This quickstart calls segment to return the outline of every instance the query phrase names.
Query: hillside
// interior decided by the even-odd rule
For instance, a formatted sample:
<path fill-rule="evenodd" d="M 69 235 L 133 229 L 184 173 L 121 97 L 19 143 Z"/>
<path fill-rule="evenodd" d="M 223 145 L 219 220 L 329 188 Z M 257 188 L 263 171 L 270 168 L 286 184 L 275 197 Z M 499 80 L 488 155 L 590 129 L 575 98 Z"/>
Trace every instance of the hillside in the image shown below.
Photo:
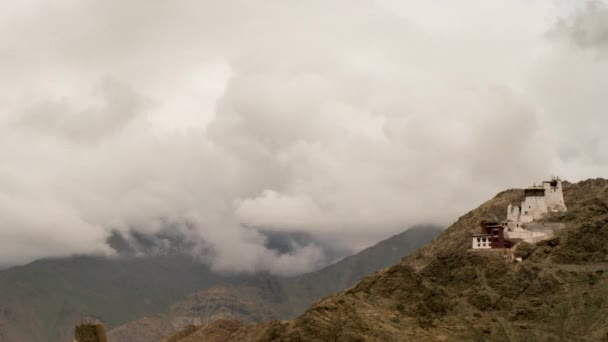
<path fill-rule="evenodd" d="M 521 190 L 507 190 L 460 218 L 438 238 L 396 265 L 367 277 L 353 287 L 318 302 L 295 320 L 249 325 L 234 321 L 221 320 L 198 328 L 170 342 L 223 341 L 412 341 L 608 341 L 608 180 L 596 179 L 573 184 L 564 184 L 564 195 L 569 211 L 549 218 L 567 225 L 555 238 L 532 245 L 521 245 L 515 252 L 525 259 L 520 263 L 508 261 L 501 251 L 467 252 L 471 233 L 477 231 L 480 219 L 505 218 L 507 204 L 517 202 L 524 196 Z"/>
<path fill-rule="evenodd" d="M 245 279 L 239 284 L 228 284 L 215 287 L 202 289 L 171 306 L 169 310 L 162 314 L 137 320 L 115 328 L 109 332 L 109 337 L 112 342 L 143 342 L 159 340 L 163 337 L 189 324 L 199 324 L 219 319 L 236 319 L 243 322 L 254 323 L 276 319 L 288 319 L 299 315 L 316 300 L 351 286 L 368 274 L 394 264 L 437 236 L 443 230 L 434 226 L 416 226 L 318 271 L 294 277 L 280 277 L 262 274 L 254 275 Z"/>
<path fill-rule="evenodd" d="M 242 281 L 242 277 L 227 277 L 215 274 L 207 267 L 187 257 L 168 257 L 109 259 L 83 256 L 63 259 L 42 260 L 0 272 L 0 342 L 40 342 L 69 340 L 74 324 L 89 319 L 99 319 L 111 326 L 124 323 L 142 316 L 161 312 L 178 300 L 199 289 L 222 284 L 238 283 Z"/>

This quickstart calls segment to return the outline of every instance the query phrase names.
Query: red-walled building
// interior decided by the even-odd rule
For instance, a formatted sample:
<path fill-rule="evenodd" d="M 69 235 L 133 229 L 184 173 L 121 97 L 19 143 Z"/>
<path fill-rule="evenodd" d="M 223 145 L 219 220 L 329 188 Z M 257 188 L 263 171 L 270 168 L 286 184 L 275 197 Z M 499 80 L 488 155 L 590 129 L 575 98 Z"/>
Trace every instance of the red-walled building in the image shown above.
<path fill-rule="evenodd" d="M 505 227 L 498 222 L 486 221 L 480 222 L 481 234 L 477 234 L 473 235 L 472 247 L 473 249 L 506 248 L 512 248 L 512 242 L 504 238 L 504 231 Z"/>

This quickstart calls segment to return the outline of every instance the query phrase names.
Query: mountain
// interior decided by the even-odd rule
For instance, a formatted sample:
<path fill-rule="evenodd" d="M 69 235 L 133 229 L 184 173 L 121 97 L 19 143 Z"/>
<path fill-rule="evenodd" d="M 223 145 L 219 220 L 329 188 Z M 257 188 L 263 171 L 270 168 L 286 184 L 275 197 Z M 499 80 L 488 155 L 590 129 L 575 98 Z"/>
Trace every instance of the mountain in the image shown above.
<path fill-rule="evenodd" d="M 564 196 L 569 211 L 551 216 L 545 219 L 566 225 L 554 238 L 534 244 L 520 244 L 513 253 L 524 261 L 514 262 L 504 250 L 469 252 L 471 235 L 479 229 L 479 221 L 486 219 L 504 220 L 507 204 L 521 201 L 524 191 L 515 189 L 499 193 L 496 197 L 463 216 L 435 240 L 395 265 L 366 277 L 353 287 L 319 301 L 294 320 L 251 325 L 232 320 L 221 320 L 197 327 L 167 340 L 171 342 L 224 341 L 510 341 L 608 341 L 608 180 L 594 179 L 574 184 L 564 183 Z"/>
<path fill-rule="evenodd" d="M 438 229 L 415 230 L 401 234 L 406 240 L 395 250 L 374 258 L 387 259 L 384 263 L 357 263 L 356 259 L 347 258 L 342 261 L 344 271 L 336 273 L 335 282 L 317 287 L 308 282 L 307 288 L 299 286 L 296 279 L 274 277 L 266 274 L 244 275 L 226 275 L 215 273 L 207 266 L 198 262 L 187 256 L 164 256 L 142 258 L 126 257 L 112 259 L 89 256 L 40 260 L 29 264 L 0 271 L 0 342 L 42 342 L 71 340 L 74 324 L 95 320 L 103 321 L 108 328 L 115 328 L 110 333 L 110 341 L 116 341 L 123 336 L 127 336 L 126 341 L 136 341 L 128 338 L 134 332 L 143 341 L 158 340 L 186 324 L 195 323 L 217 318 L 232 317 L 251 322 L 280 318 L 290 318 L 301 312 L 316 299 L 339 290 L 343 284 L 355 282 L 364 275 L 356 272 L 372 273 L 378 267 L 387 266 L 427 242 L 438 234 Z M 303 297 L 294 300 L 293 308 L 284 299 L 289 290 Z M 269 298 L 273 304 L 269 309 L 265 307 Z M 156 337 L 144 336 L 146 331 Z"/>
<path fill-rule="evenodd" d="M 238 283 L 242 281 L 242 277 L 228 277 L 212 273 L 209 268 L 187 257 L 165 257 L 109 259 L 98 257 L 81 256 L 63 259 L 42 260 L 0 272 L 0 341 L 7 342 L 67 341 L 71 337 L 72 329 L 76 323 L 92 319 L 98 319 L 110 325 L 118 325 L 145 315 L 161 312 L 178 300 L 199 289 L 221 284 Z"/>
<path fill-rule="evenodd" d="M 264 274 L 253 275 L 239 284 L 224 285 L 202 289 L 171 306 L 167 313 L 133 321 L 109 331 L 109 339 L 113 342 L 142 342 L 158 340 L 178 329 L 191 324 L 200 324 L 220 319 L 237 319 L 244 322 L 253 323 L 277 319 L 289 319 L 301 314 L 305 309 L 318 299 L 337 292 L 354 284 L 366 275 L 397 262 L 437 236 L 442 230 L 435 226 L 416 226 L 318 271 L 294 277 L 281 277 Z"/>

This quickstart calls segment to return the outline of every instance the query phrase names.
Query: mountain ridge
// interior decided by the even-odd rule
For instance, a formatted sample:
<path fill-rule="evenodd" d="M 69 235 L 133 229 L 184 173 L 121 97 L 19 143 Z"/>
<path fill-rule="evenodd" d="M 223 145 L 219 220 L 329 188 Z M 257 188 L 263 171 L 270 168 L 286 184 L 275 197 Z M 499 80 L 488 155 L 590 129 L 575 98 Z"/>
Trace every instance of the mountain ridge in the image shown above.
<path fill-rule="evenodd" d="M 515 264 L 501 251 L 469 252 L 470 238 L 482 219 L 504 219 L 508 203 L 518 203 L 524 192 L 518 189 L 504 191 L 461 217 L 436 239 L 395 265 L 366 277 L 353 287 L 315 303 L 305 313 L 291 321 L 277 321 L 256 325 L 222 320 L 201 326 L 186 337 L 170 342 L 225 341 L 300 341 L 321 340 L 344 341 L 527 341 L 608 341 L 608 180 L 592 179 L 574 184 L 564 183 L 564 196 L 569 209 L 566 213 L 553 215 L 548 219 L 563 223 L 567 226 L 553 238 L 533 245 L 523 244 L 514 251 L 523 261 Z"/>

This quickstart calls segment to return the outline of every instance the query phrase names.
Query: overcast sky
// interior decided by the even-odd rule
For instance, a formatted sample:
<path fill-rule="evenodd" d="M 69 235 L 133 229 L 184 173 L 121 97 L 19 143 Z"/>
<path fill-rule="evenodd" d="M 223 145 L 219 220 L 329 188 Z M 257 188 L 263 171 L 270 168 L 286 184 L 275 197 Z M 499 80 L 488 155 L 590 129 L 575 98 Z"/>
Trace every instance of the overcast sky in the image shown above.
<path fill-rule="evenodd" d="M 218 270 L 239 271 L 267 270 L 281 275 L 312 270 L 337 255 L 352 253 L 417 223 L 431 222 L 446 225 L 503 189 L 529 185 L 555 175 L 571 181 L 606 176 L 608 167 L 608 10 L 600 1 L 588 4 L 566 0 L 421 1 L 385 0 L 238 1 L 162 0 L 3 0 L 0 7 L 0 265 L 22 264 L 37 258 L 85 253 L 112 254 L 105 241 L 111 231 L 154 233 L 170 227 L 195 240 L 202 259 Z M 285 253 L 267 247 L 269 235 L 300 236 Z"/>

